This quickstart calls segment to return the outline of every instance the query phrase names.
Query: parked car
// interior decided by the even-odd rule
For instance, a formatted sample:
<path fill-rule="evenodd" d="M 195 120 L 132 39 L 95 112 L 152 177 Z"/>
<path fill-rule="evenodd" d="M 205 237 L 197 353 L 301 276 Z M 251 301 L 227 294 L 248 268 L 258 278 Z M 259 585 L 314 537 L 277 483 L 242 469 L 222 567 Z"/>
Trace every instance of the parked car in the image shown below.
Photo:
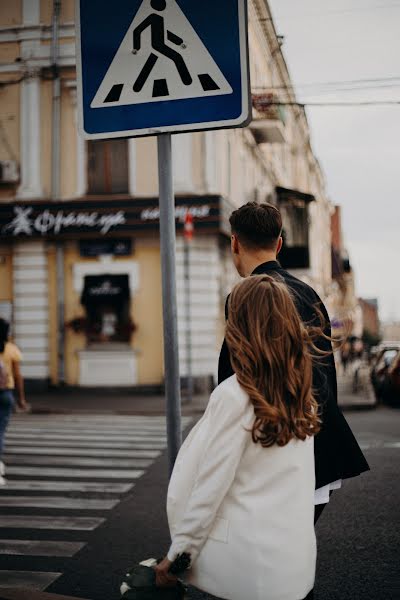
<path fill-rule="evenodd" d="M 383 343 L 380 347 L 371 365 L 371 380 L 377 401 L 396 402 L 396 396 L 400 404 L 400 343 Z"/>
<path fill-rule="evenodd" d="M 396 406 L 400 406 L 400 351 L 399 351 L 389 366 L 384 387 L 382 393 L 384 401 L 392 405 Z"/>

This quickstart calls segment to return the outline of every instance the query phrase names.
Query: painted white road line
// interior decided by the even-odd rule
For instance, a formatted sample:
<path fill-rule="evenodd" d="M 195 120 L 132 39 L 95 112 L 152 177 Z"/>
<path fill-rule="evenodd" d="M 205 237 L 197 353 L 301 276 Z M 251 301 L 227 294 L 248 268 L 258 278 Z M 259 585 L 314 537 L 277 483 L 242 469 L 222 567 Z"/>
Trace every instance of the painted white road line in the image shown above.
<path fill-rule="evenodd" d="M 124 468 L 141 469 L 150 467 L 155 462 L 151 459 L 139 458 L 134 459 L 126 458 L 108 458 L 106 454 L 101 458 L 68 457 L 58 456 L 53 456 L 49 455 L 45 457 L 37 456 L 31 456 L 27 454 L 20 456 L 6 455 L 4 461 L 8 466 L 19 465 L 44 465 L 49 466 L 84 467 L 118 468 Z"/>
<path fill-rule="evenodd" d="M 130 442 L 134 441 L 161 442 L 166 443 L 166 436 L 161 436 L 154 437 L 146 436 L 130 436 L 110 435 L 104 436 L 96 434 L 79 434 L 73 433 L 63 434 L 49 433 L 33 432 L 29 434 L 20 431 L 16 432 L 9 431 L 7 434 L 7 439 L 19 439 L 26 440 L 30 438 L 37 438 L 39 435 L 41 440 L 84 440 L 104 442 L 109 441 Z"/>
<path fill-rule="evenodd" d="M 166 418 L 159 422 L 147 421 L 149 422 L 137 421 L 126 421 L 118 423 L 114 423 L 113 421 L 96 422 L 91 420 L 87 421 L 69 421 L 62 417 L 54 417 L 46 421 L 29 418 L 28 417 L 19 421 L 12 419 L 10 423 L 10 427 L 25 427 L 48 428 L 52 426 L 67 428 L 82 429 L 95 429 L 104 430 L 127 431 L 153 430 L 160 431 L 166 428 Z"/>
<path fill-rule="evenodd" d="M 10 427 L 22 427 L 49 428 L 50 425 L 59 428 L 73 428 L 77 430 L 83 429 L 83 430 L 87 429 L 117 431 L 140 431 L 144 430 L 151 431 L 161 431 L 166 429 L 166 420 L 158 423 L 148 422 L 131 422 L 115 423 L 111 422 L 97 423 L 91 421 L 85 422 L 70 422 L 60 418 L 55 418 L 51 421 L 43 422 L 39 421 L 25 420 L 16 422 L 12 419 Z"/>
<path fill-rule="evenodd" d="M 98 457 L 140 458 L 155 459 L 159 457 L 161 453 L 159 450 L 137 450 L 133 449 L 121 450 L 97 448 L 91 449 L 46 446 L 34 447 L 23 447 L 15 445 L 7 445 L 5 449 L 6 454 L 11 455 L 26 455 L 31 456 L 35 455 L 42 456 L 40 455 L 65 456 Z"/>
<path fill-rule="evenodd" d="M 40 429 L 32 428 L 21 428 L 9 429 L 8 432 L 12 435 L 22 434 L 30 436 L 35 435 L 56 435 L 60 437 L 71 435 L 78 435 L 85 440 L 86 437 L 102 439 L 110 437 L 113 440 L 117 440 L 120 438 L 127 439 L 125 438 L 142 440 L 148 438 L 157 440 L 160 439 L 166 439 L 167 435 L 165 429 L 161 431 L 139 431 L 135 432 L 129 431 L 99 431 L 91 429 L 79 430 L 72 428 L 53 428 Z"/>
<path fill-rule="evenodd" d="M 166 417 L 162 415 L 153 415 L 149 416 L 143 415 L 135 415 L 110 413 L 102 415 L 85 413 L 78 414 L 68 413 L 58 413 L 36 414 L 14 414 L 12 418 L 12 422 L 41 422 L 46 423 L 50 421 L 59 421 L 79 424 L 84 423 L 95 424 L 122 425 L 135 424 L 135 423 L 152 425 L 157 424 L 162 424 L 166 422 Z M 182 416 L 182 422 L 190 422 L 193 418 L 189 416 Z"/>
<path fill-rule="evenodd" d="M 0 507 L 18 507 L 47 508 L 73 510 L 112 510 L 120 501 L 107 499 L 103 500 L 99 499 L 73 498 L 54 496 L 46 496 L 42 497 L 36 496 L 16 496 L 0 495 Z"/>
<path fill-rule="evenodd" d="M 2 490 L 19 491 L 31 491 L 52 492 L 91 493 L 124 494 L 133 489 L 134 484 L 118 483 L 87 482 L 77 481 L 27 480 L 8 480 L 6 485 Z"/>
<path fill-rule="evenodd" d="M 131 470 L 115 469 L 111 470 L 107 469 L 86 469 L 60 468 L 33 467 L 15 466 L 9 466 L 7 469 L 7 476 L 23 476 L 46 477 L 53 477 L 57 479 L 68 478 L 97 479 L 123 479 L 130 480 L 139 478 L 144 474 L 144 470 Z"/>
<path fill-rule="evenodd" d="M 79 449 L 82 448 L 120 449 L 139 450 L 163 450 L 167 446 L 166 442 L 160 442 L 136 441 L 133 439 L 128 442 L 120 442 L 110 441 L 106 439 L 99 441 L 95 440 L 91 441 L 80 439 L 67 440 L 63 439 L 59 440 L 48 440 L 38 439 L 35 435 L 27 439 L 25 435 L 19 439 L 11 439 L 12 436 L 7 436 L 6 446 L 14 445 L 21 448 L 42 447 L 46 447 L 51 446 L 51 448 L 62 447 L 67 447 Z"/>
<path fill-rule="evenodd" d="M 51 572 L 14 571 L 0 570 L 0 588 L 14 587 L 27 588 L 37 591 L 43 591 L 63 573 Z"/>
<path fill-rule="evenodd" d="M 91 531 L 95 529 L 103 523 L 106 519 L 91 517 L 77 517 L 36 516 L 0 515 L 0 527 L 11 529 L 32 529 L 84 531 Z"/>
<path fill-rule="evenodd" d="M 51 541 L 43 540 L 0 540 L 0 555 L 12 556 L 35 556 L 58 557 L 72 557 L 86 545 L 86 542 Z"/>
<path fill-rule="evenodd" d="M 376 449 L 374 450 L 383 449 L 400 449 L 400 442 L 384 442 L 380 440 L 376 440 L 378 441 L 367 442 L 363 442 L 359 443 L 361 449 L 363 450 L 367 450 Z"/>

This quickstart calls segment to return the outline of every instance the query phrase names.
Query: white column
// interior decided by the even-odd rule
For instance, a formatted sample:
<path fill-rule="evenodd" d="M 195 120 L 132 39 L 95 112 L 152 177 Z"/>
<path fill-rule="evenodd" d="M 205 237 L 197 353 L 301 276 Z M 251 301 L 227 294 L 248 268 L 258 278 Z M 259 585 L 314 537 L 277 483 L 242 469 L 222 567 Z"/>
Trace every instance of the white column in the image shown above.
<path fill-rule="evenodd" d="M 193 167 L 192 162 L 193 158 L 192 145 L 193 141 L 190 133 L 186 134 L 180 134 L 172 137 L 173 159 L 174 181 L 174 188 L 176 193 L 193 193 Z"/>
<path fill-rule="evenodd" d="M 136 150 L 136 140 L 132 138 L 128 140 L 128 155 L 129 189 L 129 195 L 134 196 L 136 192 L 136 167 L 137 163 Z"/>
<path fill-rule="evenodd" d="M 27 26 L 32 25 L 36 25 L 40 24 L 40 0 L 23 0 L 23 23 Z"/>
<path fill-rule="evenodd" d="M 66 86 L 69 90 L 71 101 L 74 108 L 74 119 L 76 131 L 76 191 L 75 193 L 76 197 L 81 197 L 87 194 L 87 148 L 86 141 L 79 132 L 78 127 L 78 119 L 77 98 L 76 81 L 66 83 Z"/>
<path fill-rule="evenodd" d="M 48 285 L 48 265 L 45 245 L 43 241 L 32 242 L 24 241 L 15 244 L 13 258 L 14 325 L 13 330 L 16 342 L 23 352 L 22 372 L 25 378 L 44 380 L 49 377 L 49 348 Z"/>
<path fill-rule="evenodd" d="M 205 178 L 206 192 L 212 194 L 217 192 L 217 173 L 216 164 L 217 160 L 216 145 L 216 132 L 212 131 L 208 131 L 204 133 L 205 137 Z"/>
<path fill-rule="evenodd" d="M 76 138 L 76 196 L 79 197 L 86 195 L 87 191 L 87 147 L 85 139 L 80 134 L 77 129 Z"/>
<path fill-rule="evenodd" d="M 40 81 L 37 72 L 33 71 L 30 77 L 24 80 L 21 84 L 20 118 L 21 126 L 20 134 L 21 142 L 21 183 L 17 194 L 18 198 L 27 199 L 32 199 L 42 197 L 41 174 L 41 162 L 40 158 L 41 154 L 40 117 Z"/>
<path fill-rule="evenodd" d="M 218 344 L 219 294 L 220 284 L 219 280 L 220 266 L 218 237 L 195 235 L 190 247 L 190 288 L 192 297 L 191 306 L 190 323 L 192 343 L 193 375 L 197 377 L 206 377 L 215 374 L 219 349 Z M 186 326 L 184 268 L 184 242 L 182 236 L 178 236 L 176 243 L 176 264 L 179 344 L 181 376 L 187 375 Z"/>

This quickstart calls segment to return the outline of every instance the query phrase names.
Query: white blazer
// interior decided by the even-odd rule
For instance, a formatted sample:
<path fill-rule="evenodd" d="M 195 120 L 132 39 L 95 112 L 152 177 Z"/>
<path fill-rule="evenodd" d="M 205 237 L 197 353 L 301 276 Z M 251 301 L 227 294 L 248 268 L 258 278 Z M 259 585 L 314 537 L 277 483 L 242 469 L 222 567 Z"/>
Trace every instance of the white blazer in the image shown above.
<path fill-rule="evenodd" d="M 313 521 L 314 515 L 314 489 L 315 485 L 313 437 L 305 441 L 293 440 L 285 446 L 265 448 L 253 442 L 250 431 L 254 421 L 254 411 L 248 397 L 233 375 L 214 390 L 205 413 L 186 439 L 179 453 L 168 489 L 167 510 L 172 542 L 168 557 L 172 561 L 181 552 L 189 552 L 192 557 L 192 568 L 188 571 L 187 582 L 221 599 L 238 600 L 302 600 L 314 586 L 316 558 L 316 544 Z"/>

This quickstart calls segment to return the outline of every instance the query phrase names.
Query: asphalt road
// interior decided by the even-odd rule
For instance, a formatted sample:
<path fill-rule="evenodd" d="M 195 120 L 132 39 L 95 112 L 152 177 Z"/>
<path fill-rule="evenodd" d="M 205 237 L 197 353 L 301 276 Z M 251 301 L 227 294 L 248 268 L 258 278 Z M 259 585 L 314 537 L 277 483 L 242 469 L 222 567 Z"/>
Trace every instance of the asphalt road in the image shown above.
<path fill-rule="evenodd" d="M 345 483 L 343 489 L 334 494 L 317 527 L 319 551 L 316 593 L 317 600 L 398 600 L 400 596 L 400 573 L 398 556 L 400 545 L 400 515 L 398 499 L 400 495 L 400 411 L 380 407 L 375 410 L 346 411 L 346 415 L 370 463 L 371 472 Z M 165 453 L 151 465 L 117 506 L 108 512 L 105 521 L 91 533 L 86 544 L 71 560 L 60 560 L 59 570 L 64 573 L 46 591 L 97 600 L 117 600 L 119 584 L 127 568 L 145 558 L 164 555 L 169 541 L 164 506 L 167 483 L 167 466 Z M 42 570 L 46 565 L 41 558 L 16 557 L 9 559 L 8 569 Z M 212 600 L 208 595 L 192 590 L 189 597 L 193 600 Z"/>

